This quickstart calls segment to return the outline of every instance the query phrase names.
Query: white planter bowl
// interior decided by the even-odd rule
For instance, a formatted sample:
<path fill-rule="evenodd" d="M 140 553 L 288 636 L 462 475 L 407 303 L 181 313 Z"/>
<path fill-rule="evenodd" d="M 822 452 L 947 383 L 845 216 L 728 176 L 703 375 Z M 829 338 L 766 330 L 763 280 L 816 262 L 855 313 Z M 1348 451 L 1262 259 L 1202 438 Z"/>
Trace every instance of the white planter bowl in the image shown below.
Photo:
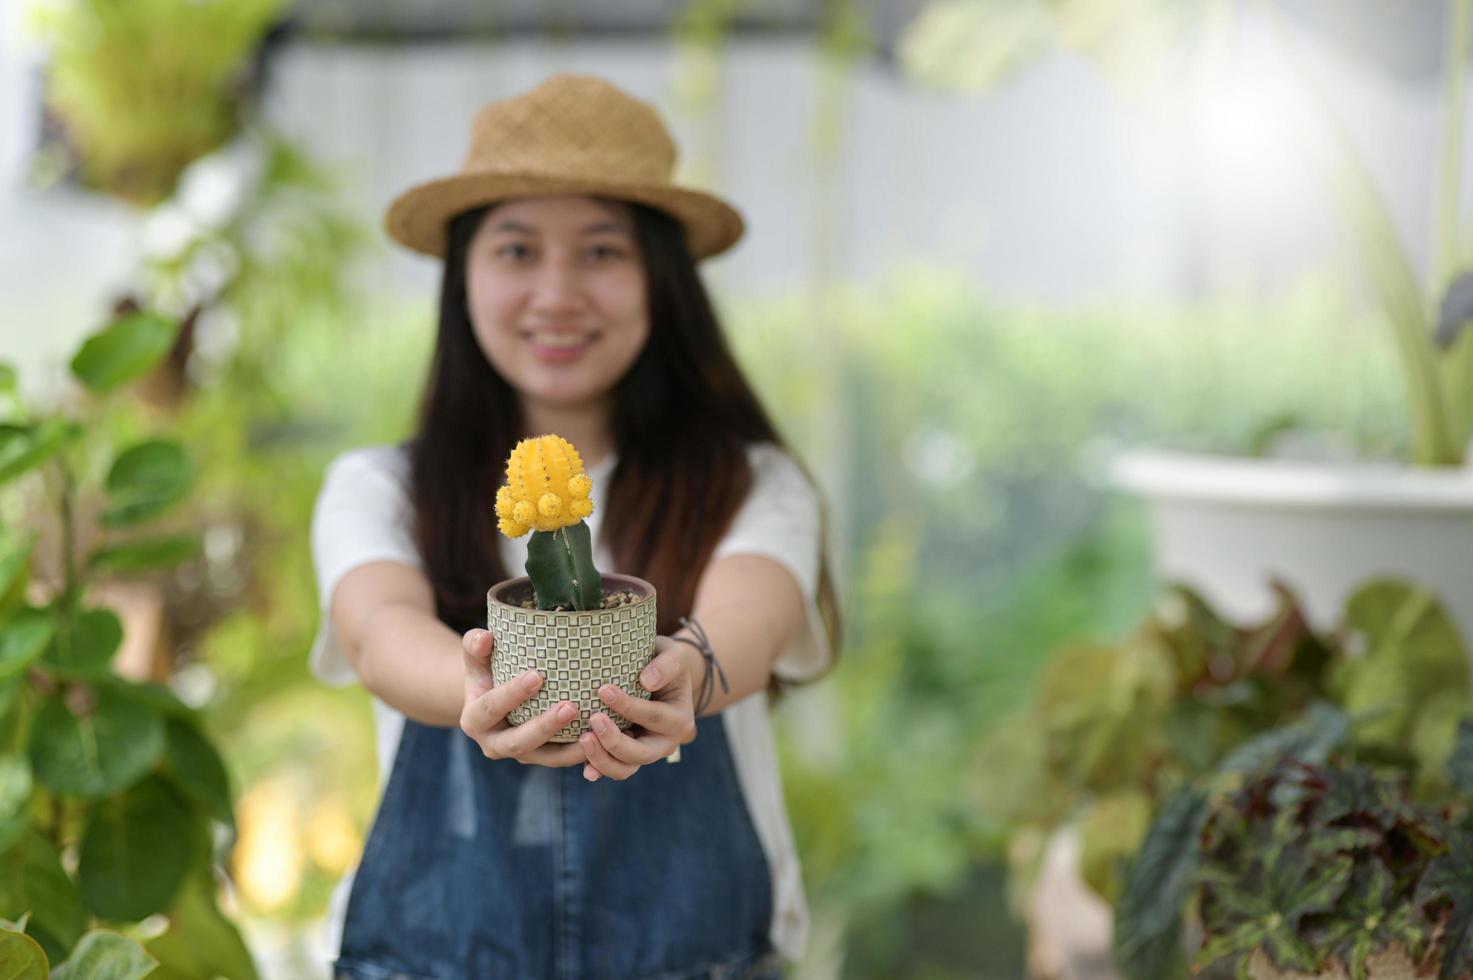
<path fill-rule="evenodd" d="M 1439 597 L 1473 651 L 1473 468 L 1435 470 L 1393 465 L 1313 463 L 1139 451 L 1116 456 L 1108 466 L 1108 481 L 1146 500 L 1154 538 L 1154 563 L 1160 578 L 1193 586 L 1228 619 L 1259 622 L 1274 612 L 1275 598 L 1268 584 L 1277 577 L 1299 597 L 1311 626 L 1323 630 L 1338 627 L 1346 600 L 1364 581 L 1383 576 L 1401 577 L 1427 588 Z"/>

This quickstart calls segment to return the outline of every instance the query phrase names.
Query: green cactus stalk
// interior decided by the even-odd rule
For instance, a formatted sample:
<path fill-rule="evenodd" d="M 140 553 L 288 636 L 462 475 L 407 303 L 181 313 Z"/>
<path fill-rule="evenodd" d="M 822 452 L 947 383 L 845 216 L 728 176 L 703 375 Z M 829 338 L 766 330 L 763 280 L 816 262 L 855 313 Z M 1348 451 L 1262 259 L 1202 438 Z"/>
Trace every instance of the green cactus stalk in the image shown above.
<path fill-rule="evenodd" d="M 592 560 L 589 527 L 581 520 L 575 524 L 552 532 L 534 531 L 529 539 L 526 569 L 536 594 L 538 608 L 545 609 L 561 606 L 581 610 L 600 608 L 602 598 L 601 577 Z"/>
<path fill-rule="evenodd" d="M 496 504 L 500 530 L 510 537 L 519 537 L 531 530 L 526 567 L 539 609 L 569 608 L 580 610 L 598 609 L 602 603 L 601 576 L 593 562 L 590 530 L 582 519 L 592 513 L 591 480 L 584 472 L 580 456 L 569 442 L 553 434 L 519 441 L 507 462 L 507 483 L 498 490 Z"/>

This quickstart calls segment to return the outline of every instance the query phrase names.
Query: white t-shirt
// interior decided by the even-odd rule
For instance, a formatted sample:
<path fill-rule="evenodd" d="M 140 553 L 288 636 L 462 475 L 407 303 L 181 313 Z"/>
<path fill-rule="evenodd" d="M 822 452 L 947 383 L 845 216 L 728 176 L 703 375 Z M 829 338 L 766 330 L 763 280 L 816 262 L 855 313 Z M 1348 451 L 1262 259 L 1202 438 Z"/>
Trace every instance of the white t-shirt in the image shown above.
<path fill-rule="evenodd" d="M 412 534 L 412 511 L 408 493 L 408 457 L 398 446 L 376 446 L 347 451 L 330 465 L 316 503 L 312 525 L 312 550 L 322 613 L 311 655 L 311 670 L 322 681 L 339 687 L 358 680 L 338 645 L 327 611 L 334 589 L 348 571 L 365 563 L 387 560 L 423 567 Z M 820 560 L 818 494 L 791 457 L 774 444 L 759 444 L 747 448 L 754 479 L 749 495 L 712 555 L 750 554 L 771 558 L 787 568 L 802 590 L 807 607 L 807 624 L 774 665 L 779 678 L 797 681 L 819 674 L 834 656 L 815 602 Z M 806 942 L 808 921 L 798 860 L 783 798 L 765 691 L 760 691 L 725 709 L 724 716 L 735 769 L 770 869 L 773 900 L 771 940 L 782 956 L 800 959 Z M 373 703 L 382 786 L 392 768 L 405 716 L 375 697 Z M 585 520 L 596 543 L 614 459 L 609 457 L 587 471 L 593 482 L 593 514 Z M 339 884 L 330 918 L 329 953 L 336 958 L 352 874 Z M 519 574 L 526 561 L 527 539 L 498 536 L 501 560 L 509 575 Z M 594 561 L 602 568 L 617 571 L 605 547 L 598 543 Z"/>

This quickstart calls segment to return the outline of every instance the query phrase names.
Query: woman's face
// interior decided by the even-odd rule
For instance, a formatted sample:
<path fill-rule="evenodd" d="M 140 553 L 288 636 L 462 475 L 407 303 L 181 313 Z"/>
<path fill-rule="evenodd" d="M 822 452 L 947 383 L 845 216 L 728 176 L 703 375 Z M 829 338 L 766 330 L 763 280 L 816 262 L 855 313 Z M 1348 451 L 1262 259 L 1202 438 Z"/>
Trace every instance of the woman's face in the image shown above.
<path fill-rule="evenodd" d="M 467 256 L 467 307 L 477 342 L 490 363 L 520 394 L 524 402 L 551 409 L 576 408 L 605 401 L 640 353 L 649 335 L 644 265 L 636 240 L 633 216 L 625 205 L 582 196 L 519 199 L 496 205 L 488 212 L 471 241 Z"/>

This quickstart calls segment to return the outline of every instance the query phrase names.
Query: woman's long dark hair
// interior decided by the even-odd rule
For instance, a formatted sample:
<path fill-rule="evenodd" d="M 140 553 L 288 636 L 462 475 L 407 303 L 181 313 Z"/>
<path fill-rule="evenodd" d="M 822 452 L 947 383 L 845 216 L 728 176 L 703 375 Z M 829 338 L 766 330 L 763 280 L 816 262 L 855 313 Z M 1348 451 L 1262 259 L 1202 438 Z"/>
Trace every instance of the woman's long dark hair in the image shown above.
<path fill-rule="evenodd" d="M 601 534 L 618 571 L 648 579 L 660 594 L 658 632 L 668 636 L 692 609 L 697 581 L 752 485 L 746 446 L 760 442 L 784 444 L 731 354 L 679 224 L 661 211 L 630 203 L 646 275 L 650 335 L 645 346 L 616 389 L 613 429 L 617 464 L 609 485 Z M 417 541 L 434 594 L 439 618 L 460 633 L 484 622 L 486 589 L 509 576 L 499 558 L 493 501 L 505 461 L 523 432 L 517 392 L 490 364 L 475 339 L 466 304 L 466 261 L 470 242 L 489 208 L 482 206 L 450 221 L 442 282 L 437 342 L 422 399 L 417 432 L 410 445 L 411 487 Z M 835 651 L 841 646 L 841 625 L 837 598 L 824 547 L 816 601 Z"/>

